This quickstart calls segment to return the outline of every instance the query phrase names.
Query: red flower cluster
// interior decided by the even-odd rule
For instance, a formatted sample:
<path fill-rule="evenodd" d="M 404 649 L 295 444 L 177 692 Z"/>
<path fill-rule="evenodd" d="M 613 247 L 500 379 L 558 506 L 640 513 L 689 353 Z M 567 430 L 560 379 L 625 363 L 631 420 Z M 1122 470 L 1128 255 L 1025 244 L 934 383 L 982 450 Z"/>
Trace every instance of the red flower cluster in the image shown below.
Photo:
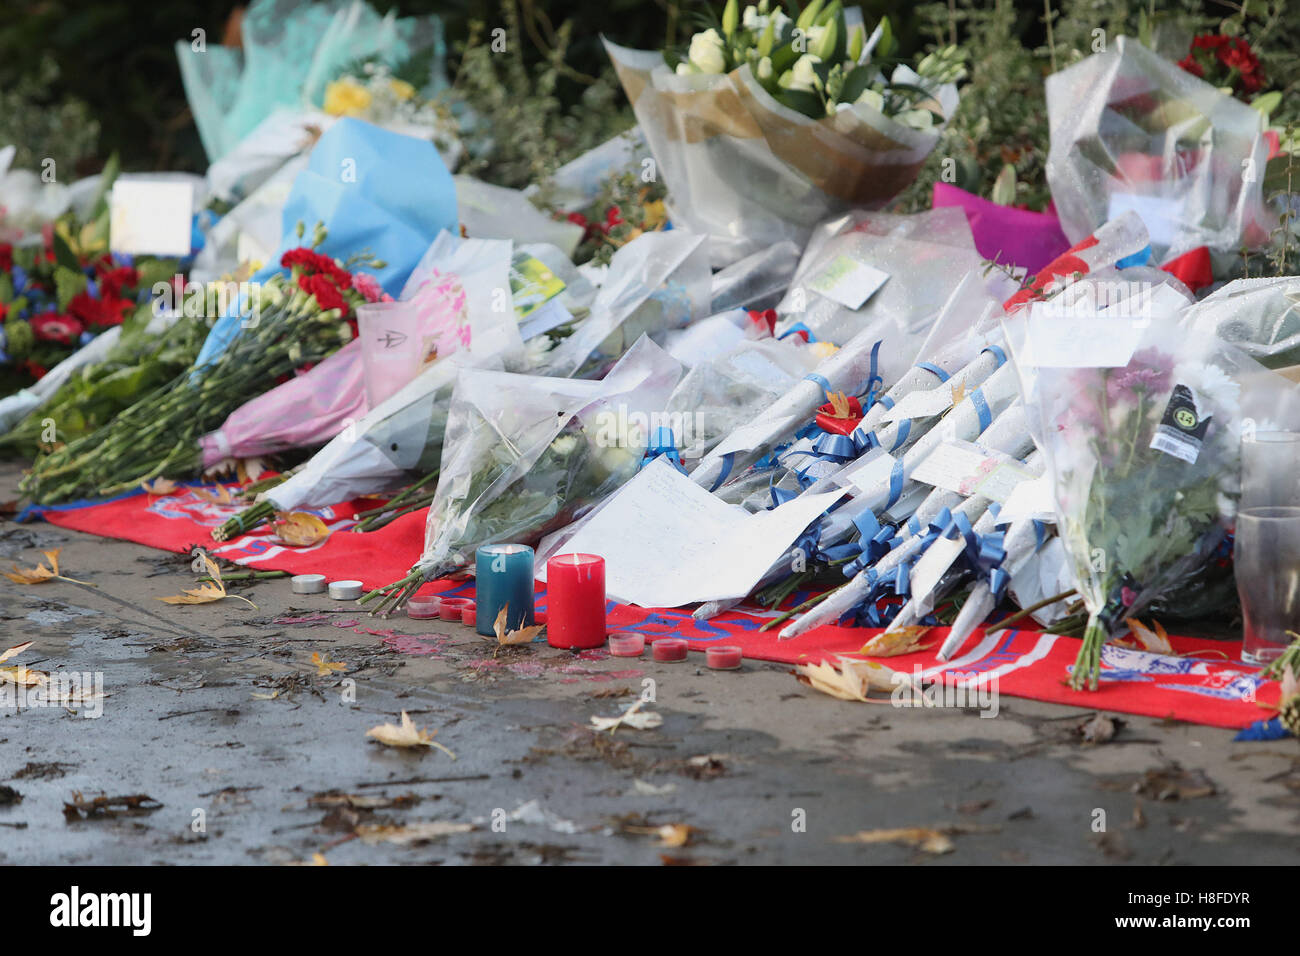
<path fill-rule="evenodd" d="M 83 325 L 74 317 L 51 312 L 31 318 L 29 324 L 36 339 L 68 345 L 74 344 L 83 331 Z"/>
<path fill-rule="evenodd" d="M 1177 63 L 1182 69 L 1215 85 L 1231 87 L 1235 92 L 1244 94 L 1247 99 L 1263 89 L 1265 82 L 1258 59 L 1247 42 L 1239 37 L 1211 34 L 1194 37 L 1187 57 Z"/>
<path fill-rule="evenodd" d="M 9 243 L 0 243 L 0 272 L 8 272 L 12 270 L 13 264 L 13 246 Z"/>
<path fill-rule="evenodd" d="M 121 324 L 133 305 L 132 300 L 120 298 L 105 289 L 101 298 L 92 297 L 88 292 L 82 292 L 73 297 L 68 306 L 68 317 L 77 319 L 86 327 L 107 327 Z"/>
<path fill-rule="evenodd" d="M 607 236 L 617 226 L 625 224 L 620 207 L 615 204 L 608 208 L 603 222 L 594 222 L 589 220 L 582 213 L 574 212 L 567 215 L 567 221 L 583 228 L 584 234 L 581 241 L 585 242 L 599 233 Z"/>
<path fill-rule="evenodd" d="M 338 309 L 346 319 L 350 310 L 349 303 L 342 293 L 353 288 L 353 278 L 351 274 L 339 266 L 329 257 L 304 247 L 288 250 L 281 258 L 281 265 L 297 272 L 297 285 L 305 292 L 313 296 L 322 310 Z"/>

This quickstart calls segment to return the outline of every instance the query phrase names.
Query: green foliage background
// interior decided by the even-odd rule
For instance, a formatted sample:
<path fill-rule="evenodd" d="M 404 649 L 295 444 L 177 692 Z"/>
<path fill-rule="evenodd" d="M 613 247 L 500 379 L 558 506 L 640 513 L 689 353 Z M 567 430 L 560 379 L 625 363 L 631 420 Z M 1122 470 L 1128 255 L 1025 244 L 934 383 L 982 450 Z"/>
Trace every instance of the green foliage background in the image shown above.
<path fill-rule="evenodd" d="M 1180 57 L 1194 32 L 1213 30 L 1243 35 L 1255 45 L 1272 87 L 1284 90 L 1281 123 L 1300 121 L 1300 0 L 1048 0 L 936 0 L 919 4 L 887 0 L 863 0 L 868 23 L 889 14 L 903 53 L 918 55 L 941 43 L 959 41 L 970 56 L 970 74 L 959 111 L 919 181 L 903 198 L 902 208 L 923 206 L 943 156 L 959 158 L 960 185 L 988 196 L 999 173 L 1014 174 L 1014 201 L 1040 209 L 1048 200 L 1042 173 L 1047 134 L 1043 79 L 1047 73 L 1088 54 L 1096 36 L 1142 35 L 1163 51 Z M 201 27 L 216 44 L 236 2 L 216 0 L 177 3 L 134 0 L 5 0 L 0 27 L 0 144 L 13 141 L 22 149 L 17 164 L 36 168 L 47 155 L 79 174 L 95 171 L 116 150 L 126 169 L 204 169 L 207 163 L 185 101 L 172 43 Z M 455 85 L 498 129 L 512 132 L 494 137 L 493 151 L 471 170 L 497 182 L 521 186 L 632 122 L 599 40 L 602 34 L 628 46 L 655 48 L 680 42 L 691 33 L 706 4 L 663 0 L 371 0 L 377 9 L 411 15 L 435 12 L 443 17 Z M 517 40 L 507 57 L 488 55 L 484 41 L 495 26 L 506 26 Z"/>

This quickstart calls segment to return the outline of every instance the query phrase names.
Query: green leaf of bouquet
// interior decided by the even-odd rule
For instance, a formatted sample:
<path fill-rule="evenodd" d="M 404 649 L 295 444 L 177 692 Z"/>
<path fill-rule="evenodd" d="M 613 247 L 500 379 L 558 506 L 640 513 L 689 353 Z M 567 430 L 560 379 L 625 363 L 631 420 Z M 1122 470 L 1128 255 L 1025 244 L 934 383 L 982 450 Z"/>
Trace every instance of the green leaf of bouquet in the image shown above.
<path fill-rule="evenodd" d="M 1008 163 L 1004 165 L 995 180 L 990 197 L 993 202 L 1005 206 L 1013 205 L 1016 195 L 1016 178 L 1014 165 Z"/>
<path fill-rule="evenodd" d="M 104 166 L 94 200 L 90 208 L 90 218 L 96 218 L 108 210 L 108 194 L 113 184 L 121 171 L 121 164 L 119 155 L 115 150 L 109 157 Z"/>
<path fill-rule="evenodd" d="M 792 40 L 779 47 L 772 53 L 771 58 L 774 76 L 779 76 L 792 66 L 798 59 L 801 54 L 795 51 Z"/>
<path fill-rule="evenodd" d="M 76 256 L 61 235 L 57 231 L 53 233 L 52 242 L 56 263 L 76 271 L 80 271 L 80 264 Z"/>
<path fill-rule="evenodd" d="M 825 105 L 820 96 L 803 90 L 796 90 L 782 89 L 774 95 L 778 102 L 811 118 L 818 119 L 826 115 Z"/>
<path fill-rule="evenodd" d="M 87 288 L 87 277 L 79 270 L 61 264 L 55 267 L 54 275 L 57 305 L 60 312 L 66 311 L 72 299 Z"/>
<path fill-rule="evenodd" d="M 875 68 L 868 64 L 863 64 L 853 68 L 847 75 L 841 89 L 840 102 L 854 103 L 870 85 L 875 73 Z"/>
<path fill-rule="evenodd" d="M 675 50 L 671 48 L 666 48 L 663 52 L 663 58 L 665 63 L 669 69 L 675 72 L 677 67 L 683 60 L 682 56 Z"/>
<path fill-rule="evenodd" d="M 805 31 L 816 24 L 816 20 L 823 6 L 822 0 L 813 0 L 797 17 L 795 21 L 795 26 Z"/>
<path fill-rule="evenodd" d="M 1267 119 L 1280 103 L 1282 99 L 1282 93 L 1278 90 L 1274 90 L 1256 96 L 1249 104 L 1252 108 L 1259 112 Z"/>

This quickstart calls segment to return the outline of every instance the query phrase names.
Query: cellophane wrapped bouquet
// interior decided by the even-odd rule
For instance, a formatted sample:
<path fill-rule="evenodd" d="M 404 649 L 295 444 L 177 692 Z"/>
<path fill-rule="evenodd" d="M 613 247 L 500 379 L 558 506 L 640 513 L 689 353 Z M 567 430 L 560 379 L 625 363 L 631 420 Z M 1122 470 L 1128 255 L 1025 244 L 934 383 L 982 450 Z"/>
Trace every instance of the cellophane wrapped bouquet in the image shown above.
<path fill-rule="evenodd" d="M 1123 365 L 1100 367 L 1087 343 L 1080 341 L 1073 367 L 1059 362 L 1034 368 L 1035 357 L 1021 353 L 1022 384 L 1036 440 L 1046 455 L 1055 484 L 1059 529 L 1089 618 L 1071 680 L 1073 687 L 1097 689 L 1103 644 L 1154 600 L 1187 579 L 1211 559 L 1225 535 L 1239 496 L 1239 443 L 1244 418 L 1240 374 L 1259 367 L 1243 353 L 1210 335 L 1181 332 L 1176 318 L 1156 318 L 1142 331 L 1130 358 Z"/>
<path fill-rule="evenodd" d="M 374 611 L 397 610 L 423 583 L 469 566 L 479 546 L 506 541 L 531 542 L 573 520 L 636 473 L 649 438 L 641 428 L 624 426 L 662 408 L 681 375 L 681 365 L 644 336 L 601 381 L 550 378 L 474 369 L 462 369 L 450 402 L 438 488 L 428 513 L 423 554 L 409 576 L 366 596 L 365 601 L 384 595 Z"/>
<path fill-rule="evenodd" d="M 785 238 L 803 242 L 815 223 L 853 207 L 881 207 L 912 182 L 958 102 L 955 83 L 965 75 L 959 52 L 952 46 L 930 53 L 913 68 L 897 62 L 888 20 L 868 36 L 859 10 L 814 0 L 793 18 L 771 0 L 741 8 L 737 0 L 729 0 L 718 24 L 693 35 L 684 50 L 638 51 L 605 44 L 668 188 L 671 220 L 712 236 L 714 263 L 728 264 Z"/>
<path fill-rule="evenodd" d="M 1200 245 L 1235 255 L 1241 244 L 1258 245 L 1268 237 L 1262 227 L 1261 185 L 1268 152 L 1259 112 L 1129 38 L 1121 36 L 1107 49 L 1049 77 L 1046 84 L 1051 146 L 1045 170 L 1064 233 L 1075 243 L 1103 223 L 1131 210 L 1139 213 L 1148 228 L 1156 261 L 1161 263 Z"/>

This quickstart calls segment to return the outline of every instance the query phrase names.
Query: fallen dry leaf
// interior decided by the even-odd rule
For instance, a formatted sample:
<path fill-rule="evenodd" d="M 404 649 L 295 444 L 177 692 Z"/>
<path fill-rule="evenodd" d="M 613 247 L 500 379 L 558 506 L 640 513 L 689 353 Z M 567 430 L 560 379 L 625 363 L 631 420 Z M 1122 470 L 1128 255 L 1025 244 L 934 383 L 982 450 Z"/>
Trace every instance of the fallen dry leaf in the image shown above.
<path fill-rule="evenodd" d="M 251 692 L 251 699 L 262 700 L 274 700 L 280 695 L 281 691 L 278 689 L 268 694 L 269 693 Z"/>
<path fill-rule="evenodd" d="M 149 496 L 164 496 L 172 494 L 177 491 L 180 487 L 178 483 L 172 480 L 164 478 L 158 478 L 151 482 L 142 482 L 141 487 Z"/>
<path fill-rule="evenodd" d="M 1155 653 L 1173 655 L 1175 652 L 1168 638 L 1168 634 L 1159 622 L 1153 620 L 1154 630 L 1148 628 L 1135 618 L 1127 618 L 1126 622 L 1130 628 L 1134 637 L 1145 650 Z"/>
<path fill-rule="evenodd" d="M 817 690 L 843 700 L 878 703 L 889 702 L 879 698 L 871 698 L 867 695 L 872 689 L 891 692 L 902 682 L 910 682 L 906 675 L 896 680 L 894 675 L 900 673 L 873 661 L 863 661 L 841 658 L 838 669 L 832 664 L 797 665 L 795 672 L 799 680 Z"/>
<path fill-rule="evenodd" d="M 545 625 L 535 625 L 507 632 L 506 627 L 506 622 L 509 606 L 502 607 L 495 620 L 493 627 L 499 645 L 514 645 L 531 643 L 542 630 Z"/>
<path fill-rule="evenodd" d="M 1077 729 L 1082 738 L 1084 743 L 1097 745 L 1105 743 L 1113 739 L 1118 730 L 1123 726 L 1123 722 L 1109 717 L 1101 713 L 1097 713 L 1089 720 L 1081 724 Z"/>
<path fill-rule="evenodd" d="M 826 391 L 827 402 L 832 406 L 832 413 L 830 417 L 838 419 L 846 419 L 852 416 L 851 407 L 848 398 L 844 392 L 833 392 Z"/>
<path fill-rule="evenodd" d="M 879 843 L 899 843 L 917 848 L 929 854 L 940 855 L 953 852 L 954 846 L 946 830 L 921 827 L 910 827 L 861 831 L 851 835 L 835 837 L 835 842 L 872 844 Z"/>
<path fill-rule="evenodd" d="M 363 841 L 370 844 L 384 842 L 402 845 L 426 842 L 450 835 L 474 831 L 474 824 L 441 821 L 431 821 L 408 824 L 403 826 L 381 825 L 357 825 L 355 832 Z"/>
<path fill-rule="evenodd" d="M 34 642 L 29 641 L 22 644 L 13 646 L 0 653 L 0 664 L 5 661 L 22 653 L 32 646 Z"/>
<path fill-rule="evenodd" d="M 307 547 L 318 543 L 329 537 L 330 530 L 318 516 L 303 512 L 283 513 L 279 514 L 275 529 L 277 535 L 284 543 L 297 547 Z"/>
<path fill-rule="evenodd" d="M 258 607 L 250 600 L 239 595 L 228 594 L 221 578 L 221 573 L 219 568 L 206 553 L 202 553 L 203 562 L 212 581 L 191 589 L 183 589 L 182 594 L 157 598 L 162 602 L 174 605 L 196 605 L 216 602 L 226 597 L 233 597 L 246 603 L 255 609 Z"/>
<path fill-rule="evenodd" d="M 347 665 L 343 662 L 334 662 L 326 660 L 319 652 L 313 652 L 311 660 L 313 665 L 317 667 L 317 676 L 329 676 L 333 673 L 346 670 Z"/>
<path fill-rule="evenodd" d="M 963 381 L 952 387 L 951 392 L 953 405 L 960 403 L 966 395 L 966 383 Z"/>
<path fill-rule="evenodd" d="M 639 698 L 617 717 L 604 717 L 593 715 L 590 720 L 596 730 L 609 730 L 612 735 L 620 725 L 626 725 L 635 729 L 652 729 L 661 726 L 663 721 L 662 715 L 656 713 L 640 711 L 641 706 L 646 702 Z"/>
<path fill-rule="evenodd" d="M 920 645 L 920 639 L 931 630 L 927 626 L 908 626 L 885 631 L 872 638 L 860 649 L 859 653 L 873 657 L 888 657 L 913 653 L 926 649 L 927 645 Z"/>
<path fill-rule="evenodd" d="M 18 584 L 26 584 L 31 585 L 43 583 L 60 577 L 57 557 L 61 549 L 55 549 L 42 552 L 51 566 L 47 568 L 43 563 L 29 569 L 21 569 L 14 563 L 14 573 L 3 572 L 8 578 Z"/>
<path fill-rule="evenodd" d="M 235 504 L 235 500 L 229 488 L 223 485 L 217 484 L 214 492 L 203 488 L 197 488 L 193 489 L 195 495 L 209 503 L 224 506 L 229 506 Z"/>
<path fill-rule="evenodd" d="M 656 834 L 659 838 L 661 847 L 678 848 L 686 846 L 691 842 L 692 835 L 697 832 L 697 828 L 684 824 L 669 824 L 658 827 Z"/>
<path fill-rule="evenodd" d="M 434 739 L 437 732 L 418 728 L 404 709 L 401 713 L 401 726 L 388 723 L 367 730 L 366 735 L 387 746 L 402 748 L 425 747 L 436 747 L 455 760 L 456 756 L 452 751 Z"/>

